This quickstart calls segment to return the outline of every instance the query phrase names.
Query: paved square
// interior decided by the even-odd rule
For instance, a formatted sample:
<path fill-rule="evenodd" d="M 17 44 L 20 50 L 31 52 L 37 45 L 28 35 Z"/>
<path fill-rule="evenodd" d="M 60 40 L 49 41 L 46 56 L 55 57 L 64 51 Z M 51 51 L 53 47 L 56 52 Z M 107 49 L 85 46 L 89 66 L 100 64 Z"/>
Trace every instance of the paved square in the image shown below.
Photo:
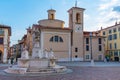
<path fill-rule="evenodd" d="M 0 80 L 120 80 L 120 63 L 98 63 L 94 63 L 97 64 L 93 67 L 92 68 L 89 64 L 91 63 L 87 62 L 83 63 L 84 62 L 74 62 L 74 64 L 72 63 L 59 63 L 59 64 L 64 65 L 64 64 L 69 65 L 68 68 L 71 69 L 72 69 L 73 72 L 65 74 L 58 74 L 54 75 L 48 74 L 50 75 L 36 76 L 22 76 L 8 75 L 2 74 L 2 71 L 7 68 L 7 64 L 6 66 L 0 66 Z M 112 66 L 112 64 L 115 65 L 117 66 Z M 105 64 L 109 65 L 107 66 L 105 66 Z M 98 66 L 101 64 L 101 65 L 103 66 Z M 72 64 L 71 65 L 70 67 L 70 64 Z M 104 64 L 104 67 L 103 65 L 102 64 Z"/>

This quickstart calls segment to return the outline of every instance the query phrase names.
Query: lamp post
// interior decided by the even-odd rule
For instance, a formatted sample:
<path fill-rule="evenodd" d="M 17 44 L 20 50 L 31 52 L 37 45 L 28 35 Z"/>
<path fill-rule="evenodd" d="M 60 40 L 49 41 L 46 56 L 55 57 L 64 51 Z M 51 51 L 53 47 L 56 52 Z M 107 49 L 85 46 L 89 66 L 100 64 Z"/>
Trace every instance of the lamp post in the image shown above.
<path fill-rule="evenodd" d="M 90 32 L 90 44 L 91 50 L 90 48 L 91 52 L 91 66 L 94 66 L 94 63 L 92 51 L 92 32 Z"/>

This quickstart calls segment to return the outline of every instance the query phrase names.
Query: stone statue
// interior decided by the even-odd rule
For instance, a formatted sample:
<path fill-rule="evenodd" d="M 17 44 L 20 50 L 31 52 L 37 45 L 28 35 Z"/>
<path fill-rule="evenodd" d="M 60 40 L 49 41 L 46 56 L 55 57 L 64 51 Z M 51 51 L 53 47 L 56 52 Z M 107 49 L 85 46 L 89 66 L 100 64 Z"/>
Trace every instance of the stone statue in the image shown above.
<path fill-rule="evenodd" d="M 50 49 L 49 56 L 50 59 L 54 59 L 55 58 L 54 53 L 52 50 L 53 49 Z"/>
<path fill-rule="evenodd" d="M 35 41 L 32 52 L 32 57 L 35 58 L 42 58 L 43 57 L 43 53 L 40 47 L 40 43 L 38 39 L 36 42 L 36 39 Z"/>
<path fill-rule="evenodd" d="M 29 59 L 29 54 L 26 48 L 27 47 L 23 48 L 23 51 L 21 55 L 21 59 Z"/>
<path fill-rule="evenodd" d="M 40 37 L 40 33 L 37 29 L 37 31 L 35 31 L 35 39 L 34 37 L 36 43 L 38 41 L 39 43 Z"/>
<path fill-rule="evenodd" d="M 33 58 L 43 58 L 43 54 L 41 49 L 39 48 L 37 49 L 35 48 L 33 49 L 34 51 L 32 55 Z"/>
<path fill-rule="evenodd" d="M 34 47 L 40 47 L 40 42 L 39 44 L 40 40 L 39 32 L 35 32 L 34 43 Z"/>
<path fill-rule="evenodd" d="M 45 49 L 42 56 L 44 58 L 48 58 L 48 54 L 47 49 Z"/>
<path fill-rule="evenodd" d="M 36 43 L 35 41 L 34 47 L 40 47 L 40 45 L 38 41 Z"/>

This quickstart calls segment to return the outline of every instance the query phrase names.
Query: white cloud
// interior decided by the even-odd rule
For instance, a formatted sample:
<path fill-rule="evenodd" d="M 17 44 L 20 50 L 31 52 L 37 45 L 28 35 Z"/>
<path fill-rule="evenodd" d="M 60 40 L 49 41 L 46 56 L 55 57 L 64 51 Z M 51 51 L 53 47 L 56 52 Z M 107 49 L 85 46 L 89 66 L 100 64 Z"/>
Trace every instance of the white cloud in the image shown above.
<path fill-rule="evenodd" d="M 98 9 L 99 14 L 97 18 L 98 23 L 97 26 L 102 27 L 100 26 L 106 27 L 114 25 L 116 21 L 120 21 L 120 16 L 118 12 L 117 11 L 113 11 L 113 9 L 114 7 L 119 5 L 120 4 L 119 0 L 101 0 L 101 2 Z"/>
<path fill-rule="evenodd" d="M 112 1 L 108 0 L 105 0 L 106 2 L 105 4 L 104 0 L 103 0 L 102 0 L 103 3 L 99 5 L 99 10 L 104 10 L 112 7 L 118 4 L 119 1 L 117 0 L 110 0 Z"/>
<path fill-rule="evenodd" d="M 84 14 L 84 18 L 85 20 L 89 20 L 90 18 L 91 17 L 87 14 Z"/>

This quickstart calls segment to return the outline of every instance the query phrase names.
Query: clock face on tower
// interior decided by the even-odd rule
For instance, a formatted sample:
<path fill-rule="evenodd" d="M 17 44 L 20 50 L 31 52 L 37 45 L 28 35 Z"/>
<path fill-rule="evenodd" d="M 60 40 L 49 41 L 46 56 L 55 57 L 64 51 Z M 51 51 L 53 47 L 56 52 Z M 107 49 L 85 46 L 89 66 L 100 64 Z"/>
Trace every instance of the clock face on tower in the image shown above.
<path fill-rule="evenodd" d="M 76 25 L 75 28 L 75 32 L 82 32 L 83 30 L 82 31 L 82 26 L 80 25 Z"/>

